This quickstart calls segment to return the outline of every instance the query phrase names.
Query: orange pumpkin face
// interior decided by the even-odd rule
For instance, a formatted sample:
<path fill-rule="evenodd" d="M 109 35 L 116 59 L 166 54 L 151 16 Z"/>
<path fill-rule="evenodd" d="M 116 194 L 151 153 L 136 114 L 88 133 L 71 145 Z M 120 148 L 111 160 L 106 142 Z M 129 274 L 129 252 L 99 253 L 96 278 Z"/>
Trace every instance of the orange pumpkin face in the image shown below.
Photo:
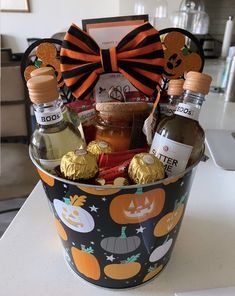
<path fill-rule="evenodd" d="M 184 204 L 181 204 L 177 209 L 169 213 L 162 217 L 156 225 L 154 229 L 154 235 L 158 237 L 159 237 L 163 236 L 167 234 L 177 225 L 181 218 L 183 214 L 184 210 Z"/>
<path fill-rule="evenodd" d="M 97 187 L 90 187 L 82 186 L 78 186 L 78 188 L 87 193 L 100 196 L 104 196 L 114 194 L 120 191 L 121 190 L 116 188 L 112 189 L 105 189 Z"/>
<path fill-rule="evenodd" d="M 125 194 L 118 196 L 112 200 L 109 211 L 112 219 L 117 223 L 122 224 L 133 224 L 145 221 L 159 214 L 163 208 L 165 200 L 165 191 L 159 188 L 142 193 L 137 189 L 137 194 Z"/>

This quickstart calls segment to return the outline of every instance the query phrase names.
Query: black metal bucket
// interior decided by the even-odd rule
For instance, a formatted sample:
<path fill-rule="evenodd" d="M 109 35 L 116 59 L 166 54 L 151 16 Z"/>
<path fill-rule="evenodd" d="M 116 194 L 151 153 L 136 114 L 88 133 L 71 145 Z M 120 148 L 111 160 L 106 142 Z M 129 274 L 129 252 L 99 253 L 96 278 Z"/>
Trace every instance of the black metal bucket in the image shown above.
<path fill-rule="evenodd" d="M 41 178 L 45 192 L 53 209 L 56 228 L 64 247 L 68 264 L 79 276 L 96 285 L 109 288 L 126 288 L 136 286 L 153 278 L 162 270 L 169 260 L 180 228 L 196 167 L 200 160 L 182 174 L 162 180 L 158 182 L 145 185 L 119 186 L 97 186 L 78 183 L 69 181 L 52 175 L 43 170 L 30 154 L 32 161 L 36 167 Z"/>

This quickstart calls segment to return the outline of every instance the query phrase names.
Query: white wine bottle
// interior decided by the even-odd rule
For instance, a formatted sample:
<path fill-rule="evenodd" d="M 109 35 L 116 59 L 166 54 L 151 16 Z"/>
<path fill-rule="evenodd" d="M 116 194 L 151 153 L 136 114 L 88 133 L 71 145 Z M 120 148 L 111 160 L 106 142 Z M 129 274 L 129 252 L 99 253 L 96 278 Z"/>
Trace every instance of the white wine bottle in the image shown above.
<path fill-rule="evenodd" d="M 204 132 L 198 121 L 200 110 L 206 94 L 209 92 L 210 84 L 212 79 L 209 75 L 191 71 L 188 73 L 185 81 L 183 87 L 185 91 L 183 97 L 183 102 L 178 104 L 173 116 L 166 117 L 158 124 L 154 138 L 149 152 L 152 153 L 160 159 L 164 163 L 165 171 L 168 176 L 174 175 L 183 172 L 185 168 L 193 164 L 199 160 L 204 148 L 204 141 L 205 137 Z"/>
<path fill-rule="evenodd" d="M 43 168 L 52 173 L 54 173 L 54 168 L 60 164 L 61 159 L 67 152 L 86 148 L 85 143 L 81 136 L 80 132 L 71 123 L 64 121 L 61 108 L 62 104 L 62 100 L 58 98 L 59 96 L 56 79 L 51 75 L 34 76 L 28 80 L 27 85 L 30 99 L 33 103 L 34 111 L 37 123 L 37 127 L 31 138 L 31 144 L 33 156 Z"/>

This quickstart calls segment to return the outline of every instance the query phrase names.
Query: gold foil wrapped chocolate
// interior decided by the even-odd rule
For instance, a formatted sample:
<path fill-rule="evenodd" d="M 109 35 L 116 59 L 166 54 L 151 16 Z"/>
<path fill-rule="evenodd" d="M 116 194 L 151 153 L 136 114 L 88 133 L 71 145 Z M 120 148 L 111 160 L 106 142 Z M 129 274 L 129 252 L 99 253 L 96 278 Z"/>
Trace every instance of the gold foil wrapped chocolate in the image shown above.
<path fill-rule="evenodd" d="M 113 185 L 118 186 L 125 186 L 129 185 L 128 180 L 126 178 L 122 177 L 118 177 L 114 179 L 113 184 Z"/>
<path fill-rule="evenodd" d="M 87 151 L 82 149 L 80 149 L 73 151 L 69 152 L 63 156 L 61 160 L 60 169 L 63 174 L 67 179 L 74 180 L 85 179 L 89 179 L 94 177 L 98 171 L 98 167 L 96 157 L 91 153 Z"/>
<path fill-rule="evenodd" d="M 139 153 L 134 156 L 131 161 L 128 170 L 129 177 L 132 179 L 134 183 L 139 184 L 146 184 L 150 183 L 155 182 L 165 177 L 164 167 L 162 162 L 155 156 L 151 154 L 147 153 Z"/>
<path fill-rule="evenodd" d="M 112 152 L 112 148 L 110 144 L 109 143 L 105 141 L 101 141 L 97 140 L 98 141 L 92 141 L 88 144 L 87 148 L 87 152 L 88 151 L 93 154 L 96 155 L 97 159 L 101 153 L 108 153 Z"/>

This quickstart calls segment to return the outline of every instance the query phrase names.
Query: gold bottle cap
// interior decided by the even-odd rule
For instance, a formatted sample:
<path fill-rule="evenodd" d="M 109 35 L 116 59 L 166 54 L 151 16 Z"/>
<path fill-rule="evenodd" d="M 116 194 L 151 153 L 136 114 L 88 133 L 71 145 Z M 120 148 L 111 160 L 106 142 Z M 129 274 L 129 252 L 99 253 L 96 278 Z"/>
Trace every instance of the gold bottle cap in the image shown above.
<path fill-rule="evenodd" d="M 191 71 L 187 73 L 186 79 L 184 83 L 183 88 L 185 90 L 189 90 L 197 93 L 208 94 L 210 87 L 210 83 L 211 85 L 212 78 L 210 75 L 202 73 Z"/>
<path fill-rule="evenodd" d="M 35 76 L 31 78 L 27 81 L 27 85 L 29 93 L 30 100 L 34 103 L 38 104 L 43 103 L 48 103 L 52 101 L 57 99 L 59 95 L 58 91 L 56 78 L 51 75 L 42 75 L 40 76 Z"/>
<path fill-rule="evenodd" d="M 183 88 L 184 80 L 178 79 L 173 79 L 169 81 L 168 89 L 167 91 L 168 95 L 180 96 L 182 95 L 184 90 Z"/>
<path fill-rule="evenodd" d="M 50 75 L 55 76 L 55 72 L 53 68 L 51 67 L 42 67 L 37 69 L 36 69 L 31 72 L 30 75 L 32 77 L 44 75 Z"/>
<path fill-rule="evenodd" d="M 62 157 L 60 167 L 61 172 L 63 173 L 65 177 L 71 180 L 88 179 L 93 178 L 96 174 L 98 171 L 98 167 L 95 155 L 92 154 L 83 149 L 77 149 L 77 150 L 69 152 Z"/>
<path fill-rule="evenodd" d="M 97 159 L 101 153 L 108 153 L 112 152 L 112 148 L 110 144 L 108 142 L 104 141 L 92 141 L 88 144 L 87 148 L 87 152 L 88 151 L 93 154 L 97 156 Z"/>
<path fill-rule="evenodd" d="M 146 184 L 158 181 L 159 180 L 164 178 L 165 176 L 164 166 L 162 162 L 155 156 L 151 154 L 147 153 L 139 153 L 134 156 L 131 161 L 128 170 L 129 177 L 137 184 Z"/>

